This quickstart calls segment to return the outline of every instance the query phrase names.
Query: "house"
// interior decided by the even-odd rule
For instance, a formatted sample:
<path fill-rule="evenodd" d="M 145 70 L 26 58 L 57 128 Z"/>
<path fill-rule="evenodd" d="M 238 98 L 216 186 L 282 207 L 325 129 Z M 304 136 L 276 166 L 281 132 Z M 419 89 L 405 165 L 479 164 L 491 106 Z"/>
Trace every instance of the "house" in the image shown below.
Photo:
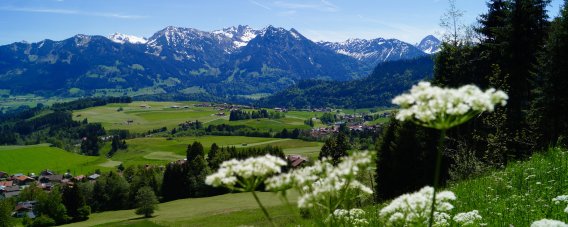
<path fill-rule="evenodd" d="M 307 158 L 300 155 L 289 155 L 286 157 L 289 162 L 290 162 L 292 167 L 295 168 L 296 168 L 307 162 L 308 160 Z"/>
<path fill-rule="evenodd" d="M 94 173 L 96 174 L 93 174 L 87 177 L 87 179 L 91 180 L 95 180 L 99 178 L 100 176 L 101 175 Z"/>
<path fill-rule="evenodd" d="M 20 175 L 15 177 L 14 176 L 12 177 L 15 183 L 19 185 L 25 185 L 30 184 L 30 183 L 35 181 L 36 180 L 32 178 L 24 175 Z"/>
<path fill-rule="evenodd" d="M 60 174 L 56 175 L 53 175 L 43 176 L 39 178 L 39 181 L 42 183 L 59 183 L 63 180 L 64 176 Z"/>
<path fill-rule="evenodd" d="M 36 201 L 27 201 L 23 202 L 19 202 L 15 207 L 15 212 L 13 216 L 19 218 L 27 217 L 33 219 L 37 216 L 35 214 L 33 210 L 33 209 L 36 203 Z"/>
<path fill-rule="evenodd" d="M 13 181 L 0 181 L 0 187 L 9 187 L 13 186 Z"/>
<path fill-rule="evenodd" d="M 0 192 L 0 196 L 1 194 L 3 198 L 8 198 L 17 197 L 20 193 L 20 187 L 16 185 L 13 186 L 5 187 Z"/>
<path fill-rule="evenodd" d="M 0 179 L 5 179 L 9 177 L 9 174 L 5 172 L 0 171 Z"/>

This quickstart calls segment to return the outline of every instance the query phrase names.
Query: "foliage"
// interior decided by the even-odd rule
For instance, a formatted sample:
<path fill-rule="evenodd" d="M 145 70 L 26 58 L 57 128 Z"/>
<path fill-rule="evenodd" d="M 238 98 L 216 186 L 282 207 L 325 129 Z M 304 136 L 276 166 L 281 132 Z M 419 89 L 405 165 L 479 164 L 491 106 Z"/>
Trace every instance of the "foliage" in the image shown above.
<path fill-rule="evenodd" d="M 229 121 L 235 121 L 249 119 L 257 119 L 262 118 L 275 119 L 279 119 L 284 117 L 284 114 L 279 112 L 275 112 L 275 111 L 270 112 L 265 109 L 263 109 L 256 111 L 248 112 L 241 110 L 234 110 L 230 111 Z"/>
<path fill-rule="evenodd" d="M 0 201 L 0 227 L 9 227 L 13 226 L 15 220 L 13 220 L 12 215 L 12 211 L 14 207 L 14 205 L 11 200 L 5 199 L 1 200 Z"/>
<path fill-rule="evenodd" d="M 340 158 L 347 156 L 347 152 L 350 148 L 349 140 L 348 140 L 347 136 L 344 132 L 340 132 L 334 136 L 328 139 L 324 144 L 319 154 L 318 159 L 330 158 L 335 166 L 342 159 Z"/>
<path fill-rule="evenodd" d="M 393 118 L 380 138 L 377 145 L 376 176 L 376 197 L 378 201 L 386 200 L 407 192 L 415 191 L 425 185 L 431 184 L 433 179 L 432 174 L 434 170 L 434 157 L 437 147 L 436 142 L 439 137 L 439 133 L 434 130 L 416 126 L 411 123 L 402 123 L 395 120 L 393 115 Z M 443 160 L 442 170 L 447 169 L 447 161 Z M 446 175 L 442 173 L 442 179 L 446 179 Z"/>
<path fill-rule="evenodd" d="M 125 209 L 129 208 L 129 184 L 124 177 L 112 171 L 105 174 L 102 174 L 97 180 L 94 185 L 92 193 L 92 198 L 88 203 L 94 211 L 98 211 L 115 210 Z"/>
<path fill-rule="evenodd" d="M 149 218 L 154 212 L 158 207 L 157 208 L 158 201 L 154 192 L 152 188 L 146 186 L 141 188 L 137 191 L 135 201 L 136 199 L 136 209 L 135 213 L 140 215 L 144 215 L 145 218 Z"/>
<path fill-rule="evenodd" d="M 90 214 L 90 207 L 86 203 L 85 197 L 79 187 L 80 186 L 70 186 L 68 185 L 63 187 L 62 194 L 62 202 L 67 210 L 67 214 L 71 217 L 73 221 L 82 221 L 87 219 Z"/>

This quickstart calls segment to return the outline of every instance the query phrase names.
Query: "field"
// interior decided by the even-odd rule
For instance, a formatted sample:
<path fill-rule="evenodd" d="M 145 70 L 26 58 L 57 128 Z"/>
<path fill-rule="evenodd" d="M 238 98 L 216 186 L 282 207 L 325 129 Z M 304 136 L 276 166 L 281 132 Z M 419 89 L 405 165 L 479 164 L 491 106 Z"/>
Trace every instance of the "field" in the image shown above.
<path fill-rule="evenodd" d="M 34 172 L 38 173 L 43 170 L 48 169 L 61 173 L 65 172 L 69 169 L 72 174 L 84 174 L 92 172 L 96 169 L 105 170 L 107 167 L 100 165 L 107 161 L 101 157 L 93 157 L 74 154 L 54 147 L 50 147 L 49 144 L 38 144 L 40 145 L 20 146 L 0 146 L 0 171 L 3 171 L 11 173 L 21 173 L 25 174 Z"/>
<path fill-rule="evenodd" d="M 25 106 L 34 107 L 40 103 L 44 105 L 51 105 L 58 102 L 58 103 L 71 101 L 75 98 L 59 98 L 55 97 L 51 98 L 45 98 L 40 96 L 30 95 L 22 95 L 3 97 L 0 98 L 0 112 L 4 109 L 11 109 L 16 108 L 20 106 Z M 0 96 L 9 94 L 9 90 L 0 89 Z"/>
<path fill-rule="evenodd" d="M 128 148 L 127 150 L 117 152 L 112 158 L 112 160 L 122 162 L 126 165 L 139 164 L 162 164 L 171 161 L 185 158 L 185 153 L 189 144 L 198 141 L 202 143 L 207 153 L 211 145 L 216 142 L 218 146 L 234 146 L 238 148 L 270 145 L 280 147 L 284 149 L 285 153 L 290 154 L 298 154 L 311 155 L 321 148 L 322 144 L 318 142 L 310 142 L 293 139 L 267 138 L 255 137 L 231 136 L 203 136 L 201 137 L 175 137 L 171 139 L 160 137 L 139 138 L 127 140 Z"/>
<path fill-rule="evenodd" d="M 163 127 L 172 128 L 176 127 L 181 123 L 187 121 L 193 121 L 198 120 L 205 123 L 214 120 L 227 117 L 220 117 L 213 115 L 218 112 L 212 108 L 200 107 L 194 107 L 192 102 L 132 102 L 134 103 L 114 104 L 110 104 L 103 106 L 88 108 L 83 110 L 75 111 L 73 114 L 75 120 L 82 120 L 87 118 L 89 122 L 100 122 L 107 129 L 127 129 L 133 132 L 142 132 Z M 139 107 L 142 105 L 150 106 L 150 108 Z M 183 107 L 178 109 L 171 108 L 173 106 Z M 123 111 L 116 111 L 122 106 Z M 190 108 L 182 108 L 189 105 Z"/>
<path fill-rule="evenodd" d="M 159 209 L 151 219 L 142 219 L 131 210 L 114 211 L 91 214 L 87 221 L 75 223 L 66 226 L 165 226 L 233 226 L 254 224 L 260 226 L 265 226 L 269 224 L 265 220 L 254 199 L 250 193 L 238 193 L 202 198 L 195 198 L 179 200 L 159 204 Z M 264 206 L 268 207 L 271 215 L 282 222 L 289 223 L 294 219 L 301 219 L 298 215 L 298 211 L 295 206 L 291 207 L 285 205 L 276 194 L 267 192 L 257 193 Z M 289 196 L 291 201 L 295 201 L 297 195 L 291 192 Z"/>
<path fill-rule="evenodd" d="M 133 132 L 145 132 L 149 130 L 165 127 L 169 129 L 173 128 L 186 121 L 193 121 L 198 120 L 204 123 L 205 126 L 212 124 L 246 125 L 263 130 L 267 130 L 280 131 L 285 128 L 289 129 L 298 128 L 308 129 L 309 126 L 304 125 L 304 120 L 308 118 L 296 113 L 291 113 L 289 117 L 278 119 L 255 119 L 236 121 L 229 121 L 229 116 L 215 116 L 219 111 L 211 107 L 194 107 L 195 102 L 135 102 L 124 104 L 109 104 L 104 106 L 94 107 L 76 111 L 73 114 L 75 120 L 82 120 L 87 118 L 89 122 L 101 122 L 106 129 L 127 129 Z M 177 106 L 182 108 L 171 108 L 173 106 Z M 140 107 L 145 105 L 151 108 Z M 122 107 L 122 112 L 117 110 Z M 311 114 L 309 111 L 304 113 Z M 228 115 L 228 111 L 224 112 Z M 189 108 L 183 108 L 185 106 Z"/>

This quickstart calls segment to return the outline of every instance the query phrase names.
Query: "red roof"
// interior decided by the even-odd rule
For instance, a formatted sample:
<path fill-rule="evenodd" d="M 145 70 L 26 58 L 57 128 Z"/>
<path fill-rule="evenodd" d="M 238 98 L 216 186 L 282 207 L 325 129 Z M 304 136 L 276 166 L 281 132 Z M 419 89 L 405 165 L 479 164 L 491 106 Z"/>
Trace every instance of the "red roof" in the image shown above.
<path fill-rule="evenodd" d="M 23 175 L 21 176 L 15 177 L 15 179 L 22 182 L 27 180 L 29 179 L 33 179 L 27 176 Z"/>
<path fill-rule="evenodd" d="M 0 181 L 0 186 L 3 186 L 8 187 L 13 186 L 13 181 Z"/>

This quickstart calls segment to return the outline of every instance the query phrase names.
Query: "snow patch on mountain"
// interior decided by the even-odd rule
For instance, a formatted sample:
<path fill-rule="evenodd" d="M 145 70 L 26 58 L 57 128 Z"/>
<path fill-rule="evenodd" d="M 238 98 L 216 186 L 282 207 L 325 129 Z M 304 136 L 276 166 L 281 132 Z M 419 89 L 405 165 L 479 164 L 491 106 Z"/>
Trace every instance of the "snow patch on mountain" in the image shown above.
<path fill-rule="evenodd" d="M 107 38 L 114 42 L 122 44 L 126 43 L 137 44 L 143 44 L 147 43 L 148 40 L 147 39 L 143 37 L 139 37 L 131 35 L 123 34 L 119 33 L 116 33 L 109 35 Z"/>
<path fill-rule="evenodd" d="M 440 50 L 441 41 L 432 35 L 429 35 L 427 36 L 421 40 L 421 42 L 416 45 L 417 48 L 428 54 L 433 54 L 439 52 Z"/>

